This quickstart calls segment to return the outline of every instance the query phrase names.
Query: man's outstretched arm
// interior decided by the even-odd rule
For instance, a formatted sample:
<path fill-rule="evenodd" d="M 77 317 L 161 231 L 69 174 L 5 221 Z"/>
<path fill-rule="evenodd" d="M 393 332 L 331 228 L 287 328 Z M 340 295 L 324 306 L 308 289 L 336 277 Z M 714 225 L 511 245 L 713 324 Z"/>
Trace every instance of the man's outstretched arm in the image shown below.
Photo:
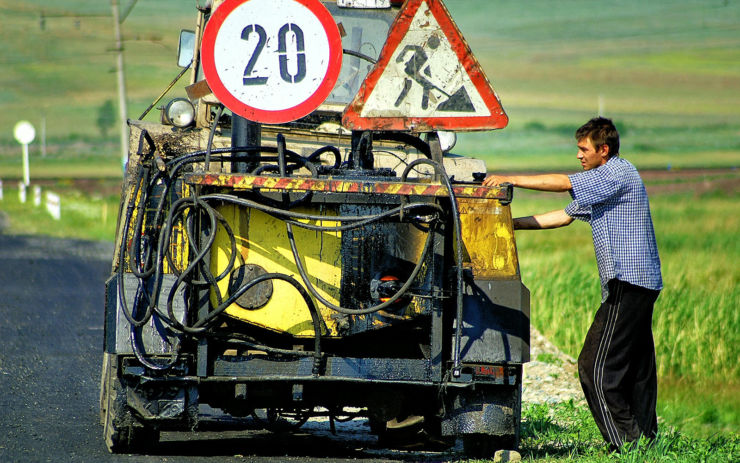
<path fill-rule="evenodd" d="M 515 230 L 528 229 L 548 229 L 557 228 L 569 225 L 574 219 L 563 210 L 557 210 L 532 216 L 515 218 L 513 222 L 514 228 Z"/>
<path fill-rule="evenodd" d="M 520 175 L 499 175 L 491 174 L 484 179 L 483 185 L 488 186 L 496 186 L 505 183 L 510 183 L 515 187 L 544 191 L 560 192 L 564 192 L 572 189 L 572 185 L 568 176 L 563 174 Z"/>

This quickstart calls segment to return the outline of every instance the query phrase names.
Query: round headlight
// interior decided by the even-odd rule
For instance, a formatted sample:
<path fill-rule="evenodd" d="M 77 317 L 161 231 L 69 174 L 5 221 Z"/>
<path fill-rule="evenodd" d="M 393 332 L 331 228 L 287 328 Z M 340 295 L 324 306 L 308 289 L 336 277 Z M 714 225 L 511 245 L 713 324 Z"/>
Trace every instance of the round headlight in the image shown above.
<path fill-rule="evenodd" d="M 166 122 L 177 127 L 185 127 L 191 125 L 194 120 L 195 110 L 193 104 L 188 99 L 182 98 L 177 98 L 170 101 L 165 108 L 164 115 Z"/>

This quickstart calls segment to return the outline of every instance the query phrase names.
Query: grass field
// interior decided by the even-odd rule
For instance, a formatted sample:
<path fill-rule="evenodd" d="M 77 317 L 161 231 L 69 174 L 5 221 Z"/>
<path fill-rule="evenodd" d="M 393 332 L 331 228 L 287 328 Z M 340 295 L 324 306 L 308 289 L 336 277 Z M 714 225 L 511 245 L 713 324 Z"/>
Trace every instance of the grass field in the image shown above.
<path fill-rule="evenodd" d="M 461 138 L 457 149 L 486 159 L 491 170 L 519 170 L 533 167 L 546 170 L 567 168 L 572 165 L 574 129 L 599 112 L 614 119 L 624 136 L 622 153 L 633 154 L 637 167 L 737 166 L 740 162 L 740 14 L 738 2 L 712 1 L 664 1 L 646 2 L 631 0 L 594 5 L 586 1 L 551 2 L 544 0 L 528 2 L 500 1 L 494 3 L 475 1 L 447 1 L 456 20 L 497 91 L 511 121 L 508 129 L 491 134 L 469 134 Z"/>

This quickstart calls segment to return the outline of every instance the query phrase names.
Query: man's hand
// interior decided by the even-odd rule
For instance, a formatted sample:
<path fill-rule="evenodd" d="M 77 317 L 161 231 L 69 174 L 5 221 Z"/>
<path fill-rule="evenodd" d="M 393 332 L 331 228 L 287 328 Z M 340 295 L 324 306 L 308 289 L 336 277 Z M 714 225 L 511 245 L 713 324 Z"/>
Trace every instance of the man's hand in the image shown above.
<path fill-rule="evenodd" d="M 504 183 L 512 183 L 507 176 L 498 175 L 490 174 L 483 181 L 483 186 L 494 187 L 500 185 Z"/>

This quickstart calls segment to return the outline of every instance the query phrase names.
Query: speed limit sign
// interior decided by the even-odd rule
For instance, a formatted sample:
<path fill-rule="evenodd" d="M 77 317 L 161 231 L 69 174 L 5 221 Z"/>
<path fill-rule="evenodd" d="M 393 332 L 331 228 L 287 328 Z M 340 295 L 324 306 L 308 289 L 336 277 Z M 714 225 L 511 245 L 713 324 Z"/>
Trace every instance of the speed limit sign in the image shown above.
<path fill-rule="evenodd" d="M 227 0 L 213 12 L 204 32 L 201 49 L 203 70 L 207 81 L 215 96 L 234 113 L 252 121 L 264 123 L 281 123 L 296 120 L 308 114 L 318 107 L 331 92 L 340 72 L 342 57 L 341 39 L 337 25 L 328 10 L 317 0 Z"/>

